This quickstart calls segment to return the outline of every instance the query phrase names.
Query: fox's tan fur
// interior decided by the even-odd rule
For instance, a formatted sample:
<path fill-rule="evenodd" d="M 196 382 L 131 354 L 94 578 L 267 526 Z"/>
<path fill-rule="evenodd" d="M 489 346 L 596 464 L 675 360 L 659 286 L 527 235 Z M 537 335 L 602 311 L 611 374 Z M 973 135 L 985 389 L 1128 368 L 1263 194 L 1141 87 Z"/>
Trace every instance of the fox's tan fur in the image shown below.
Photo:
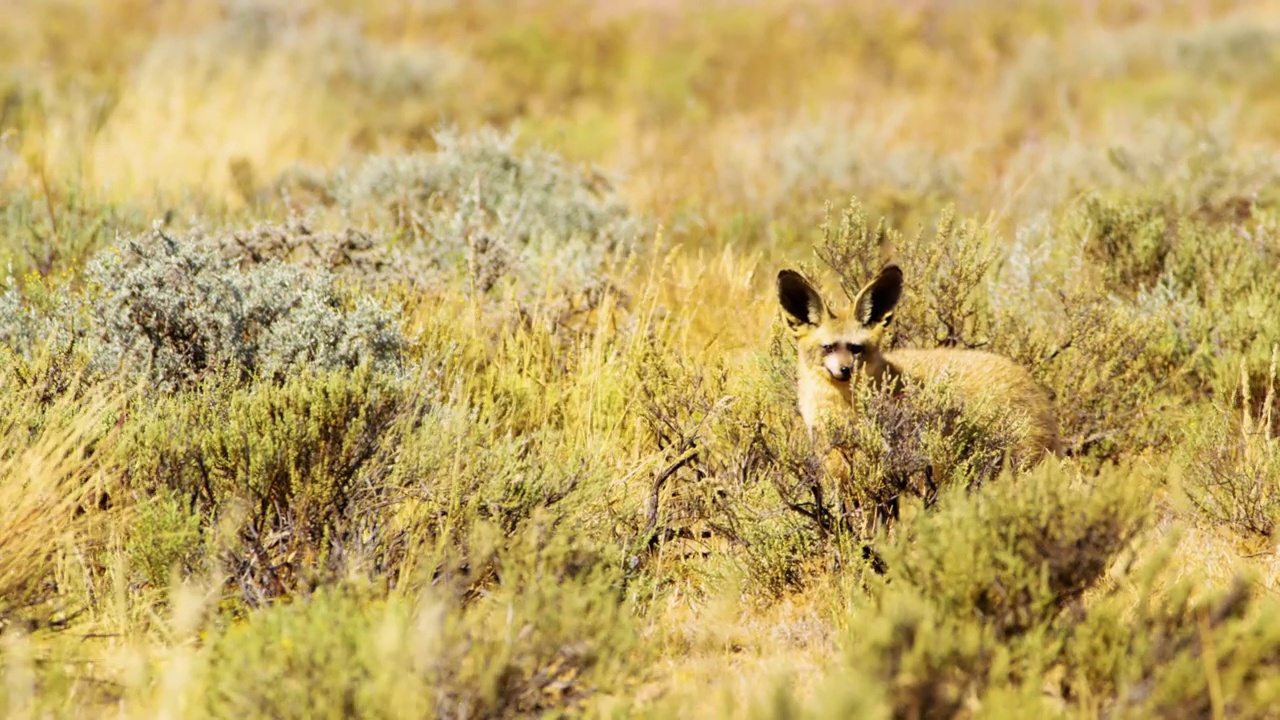
<path fill-rule="evenodd" d="M 778 274 L 778 296 L 798 342 L 798 397 L 800 413 L 812 433 L 821 437 L 829 413 L 851 413 L 853 384 L 865 380 L 879 385 L 903 377 L 926 383 L 946 376 L 961 398 L 975 400 L 984 396 L 1025 420 L 1026 433 L 1011 453 L 1015 465 L 1038 461 L 1047 453 L 1060 454 L 1057 423 L 1049 397 L 1025 369 L 1005 357 L 981 351 L 953 349 L 904 349 L 882 352 L 882 339 L 902 291 L 902 272 L 894 265 L 888 265 L 860 291 L 849 309 L 840 312 L 830 308 L 815 288 L 802 275 L 787 269 Z"/>

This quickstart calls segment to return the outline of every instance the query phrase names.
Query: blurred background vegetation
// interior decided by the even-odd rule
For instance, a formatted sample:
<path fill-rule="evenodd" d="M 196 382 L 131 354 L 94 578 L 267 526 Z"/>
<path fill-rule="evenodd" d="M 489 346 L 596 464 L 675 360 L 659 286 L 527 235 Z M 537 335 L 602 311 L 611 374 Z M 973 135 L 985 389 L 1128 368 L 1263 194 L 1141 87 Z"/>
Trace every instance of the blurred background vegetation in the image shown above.
<path fill-rule="evenodd" d="M 11 717 L 508 717 L 548 714 L 707 717 L 1274 717 L 1280 700 L 1280 445 L 1276 390 L 1280 311 L 1280 7 L 1268 2 L 684 0 L 306 0 L 8 0 L 0 28 L 0 577 L 0 704 Z M 1005 429 L 928 395 L 907 408 L 867 405 L 858 491 L 875 497 L 884 469 L 906 469 L 921 452 L 966 458 L 889 533 L 851 538 L 827 522 L 824 489 L 794 409 L 794 355 L 777 313 L 772 279 L 782 266 L 802 266 L 826 281 L 830 298 L 868 279 L 888 246 L 907 273 L 897 341 L 990 348 L 1025 363 L 1055 397 L 1068 457 L 1023 473 L 978 466 Z M 938 437 L 922 428 L 949 417 L 964 437 Z M 863 543 L 884 563 L 877 574 L 863 560 Z"/>

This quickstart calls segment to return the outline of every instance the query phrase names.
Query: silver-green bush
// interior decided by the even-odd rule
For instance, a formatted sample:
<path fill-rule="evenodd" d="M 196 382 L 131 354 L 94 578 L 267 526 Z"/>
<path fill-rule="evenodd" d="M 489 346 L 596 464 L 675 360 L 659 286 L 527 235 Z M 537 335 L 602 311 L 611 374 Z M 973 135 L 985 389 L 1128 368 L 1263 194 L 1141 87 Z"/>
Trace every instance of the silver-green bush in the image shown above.
<path fill-rule="evenodd" d="M 131 239 L 98 255 L 88 267 L 88 281 L 98 294 L 91 305 L 94 339 L 98 345 L 93 367 L 104 372 L 122 368 L 166 389 L 190 384 L 213 371 L 226 370 L 241 378 L 259 377 L 277 380 L 302 367 L 321 369 L 353 368 L 365 361 L 380 369 L 396 369 L 406 342 L 396 317 L 370 298 L 343 290 L 330 274 L 273 262 L 241 269 L 226 259 L 197 232 L 178 240 L 158 230 L 149 237 Z"/>

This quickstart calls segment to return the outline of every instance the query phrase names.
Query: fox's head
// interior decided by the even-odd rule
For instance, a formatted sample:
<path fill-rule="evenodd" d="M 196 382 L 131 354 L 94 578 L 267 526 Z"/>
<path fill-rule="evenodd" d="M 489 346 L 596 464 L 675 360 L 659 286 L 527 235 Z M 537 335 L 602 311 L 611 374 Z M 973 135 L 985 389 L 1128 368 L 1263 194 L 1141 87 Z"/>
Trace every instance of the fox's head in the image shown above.
<path fill-rule="evenodd" d="M 848 309 L 840 312 L 831 309 L 810 282 L 797 272 L 790 270 L 780 270 L 777 280 L 779 300 L 798 343 L 800 364 L 837 385 L 847 384 L 858 373 L 877 379 L 884 370 L 885 362 L 880 350 L 881 339 L 901 295 L 902 285 L 902 271 L 895 265 L 889 264 L 862 288 Z"/>

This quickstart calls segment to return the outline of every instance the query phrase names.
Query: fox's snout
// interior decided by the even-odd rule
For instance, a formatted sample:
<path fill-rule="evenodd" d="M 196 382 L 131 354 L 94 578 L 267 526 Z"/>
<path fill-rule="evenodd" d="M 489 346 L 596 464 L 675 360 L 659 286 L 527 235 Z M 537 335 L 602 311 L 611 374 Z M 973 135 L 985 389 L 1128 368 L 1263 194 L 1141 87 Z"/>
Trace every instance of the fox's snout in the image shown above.
<path fill-rule="evenodd" d="M 824 363 L 827 370 L 834 380 L 841 382 L 848 382 L 852 377 L 855 369 L 852 356 L 847 353 L 833 353 L 828 355 Z M 839 357 L 843 355 L 846 357 Z"/>

